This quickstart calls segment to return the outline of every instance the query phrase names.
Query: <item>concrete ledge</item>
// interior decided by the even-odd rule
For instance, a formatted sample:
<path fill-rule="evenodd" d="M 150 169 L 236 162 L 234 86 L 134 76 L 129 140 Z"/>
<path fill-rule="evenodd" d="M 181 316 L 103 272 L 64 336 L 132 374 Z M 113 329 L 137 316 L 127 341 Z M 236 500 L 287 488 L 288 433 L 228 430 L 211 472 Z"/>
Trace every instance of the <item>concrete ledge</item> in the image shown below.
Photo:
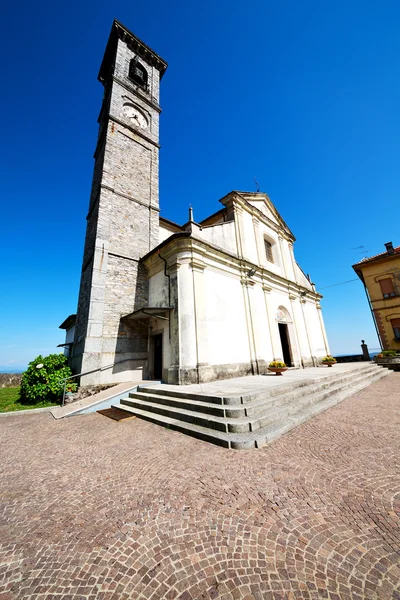
<path fill-rule="evenodd" d="M 50 406 L 49 407 L 45 407 L 34 409 L 19 410 L 15 411 L 2 412 L 0 413 L 0 417 L 3 417 L 15 415 L 20 415 L 35 414 L 45 412 L 51 412 L 54 408 L 58 408 L 59 407 Z"/>
<path fill-rule="evenodd" d="M 73 403 L 60 407 L 54 407 L 49 410 L 55 419 L 58 419 L 70 416 L 94 405 L 99 404 L 109 399 L 111 400 L 137 387 L 138 383 L 132 382 L 125 382 L 114 386 L 103 391 Z M 144 382 L 139 382 L 143 384 Z"/>

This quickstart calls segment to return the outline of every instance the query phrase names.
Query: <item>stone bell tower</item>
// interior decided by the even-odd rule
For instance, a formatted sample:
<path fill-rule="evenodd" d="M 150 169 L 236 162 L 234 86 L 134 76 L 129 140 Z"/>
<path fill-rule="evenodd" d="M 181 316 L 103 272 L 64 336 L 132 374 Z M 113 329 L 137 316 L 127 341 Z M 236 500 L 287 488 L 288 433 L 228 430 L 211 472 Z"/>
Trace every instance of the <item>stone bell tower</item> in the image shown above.
<path fill-rule="evenodd" d="M 99 128 L 89 209 L 74 342 L 71 363 L 76 372 L 95 371 L 81 378 L 82 385 L 95 383 L 141 379 L 141 369 L 147 359 L 147 333 L 138 326 L 133 329 L 120 318 L 147 304 L 147 279 L 139 266 L 139 259 L 158 244 L 159 232 L 159 85 L 167 65 L 162 59 L 120 23 L 114 21 L 98 77 L 104 88 L 104 97 L 98 120 Z"/>

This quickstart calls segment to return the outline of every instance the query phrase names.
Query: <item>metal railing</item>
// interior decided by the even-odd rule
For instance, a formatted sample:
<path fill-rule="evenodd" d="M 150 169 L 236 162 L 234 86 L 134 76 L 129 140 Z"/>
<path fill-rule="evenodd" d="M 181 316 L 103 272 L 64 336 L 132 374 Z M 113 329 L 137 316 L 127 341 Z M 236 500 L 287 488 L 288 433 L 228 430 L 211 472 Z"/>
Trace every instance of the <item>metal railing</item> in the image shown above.
<path fill-rule="evenodd" d="M 81 376 L 90 374 L 98 371 L 102 371 L 114 367 L 115 365 L 130 361 L 142 361 L 145 359 L 133 358 L 129 358 L 98 368 L 94 369 L 64 378 L 59 380 L 59 384 L 63 383 L 63 394 L 61 406 L 64 406 L 65 402 L 66 389 L 68 380 L 76 378 Z"/>

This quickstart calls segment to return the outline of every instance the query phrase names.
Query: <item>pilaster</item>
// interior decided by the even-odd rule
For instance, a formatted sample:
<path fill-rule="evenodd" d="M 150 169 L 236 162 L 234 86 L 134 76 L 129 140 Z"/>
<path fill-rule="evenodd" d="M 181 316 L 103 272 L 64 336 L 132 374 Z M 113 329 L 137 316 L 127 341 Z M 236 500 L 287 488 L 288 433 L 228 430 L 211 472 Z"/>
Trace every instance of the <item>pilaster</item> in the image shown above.
<path fill-rule="evenodd" d="M 265 303 L 266 310 L 270 333 L 271 342 L 274 360 L 281 358 L 282 360 L 281 351 L 281 347 L 279 343 L 277 338 L 278 332 L 276 322 L 272 314 L 271 297 L 272 287 L 266 284 L 263 284 L 263 289 L 264 293 Z"/>

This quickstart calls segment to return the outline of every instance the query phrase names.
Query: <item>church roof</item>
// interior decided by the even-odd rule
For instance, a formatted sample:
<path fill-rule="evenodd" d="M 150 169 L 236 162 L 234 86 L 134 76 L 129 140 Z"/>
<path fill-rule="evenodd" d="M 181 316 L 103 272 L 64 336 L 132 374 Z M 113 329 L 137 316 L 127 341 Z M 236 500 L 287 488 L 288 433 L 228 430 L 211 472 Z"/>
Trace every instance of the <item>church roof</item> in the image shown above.
<path fill-rule="evenodd" d="M 69 329 L 75 325 L 77 316 L 76 314 L 72 314 L 68 316 L 59 327 L 61 329 Z"/>
<path fill-rule="evenodd" d="M 160 215 L 159 217 L 160 225 L 165 225 L 166 227 L 176 231 L 183 231 L 183 227 L 169 219 L 165 218 Z"/>

